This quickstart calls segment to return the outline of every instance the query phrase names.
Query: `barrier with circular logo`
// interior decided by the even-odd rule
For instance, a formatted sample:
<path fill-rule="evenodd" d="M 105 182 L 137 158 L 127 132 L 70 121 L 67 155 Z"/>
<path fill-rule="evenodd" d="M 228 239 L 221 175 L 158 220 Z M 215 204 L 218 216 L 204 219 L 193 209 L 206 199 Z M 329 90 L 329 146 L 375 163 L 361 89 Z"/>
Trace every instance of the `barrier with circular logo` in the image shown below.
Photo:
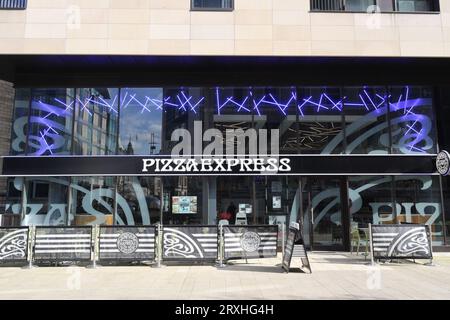
<path fill-rule="evenodd" d="M 100 261 L 142 261 L 153 260 L 155 257 L 155 252 L 156 226 L 101 226 L 99 234 L 99 247 L 98 256 Z"/>
<path fill-rule="evenodd" d="M 264 258 L 277 257 L 278 226 L 267 225 L 243 226 L 231 226 L 223 225 L 224 239 L 224 260 L 235 259 Z"/>

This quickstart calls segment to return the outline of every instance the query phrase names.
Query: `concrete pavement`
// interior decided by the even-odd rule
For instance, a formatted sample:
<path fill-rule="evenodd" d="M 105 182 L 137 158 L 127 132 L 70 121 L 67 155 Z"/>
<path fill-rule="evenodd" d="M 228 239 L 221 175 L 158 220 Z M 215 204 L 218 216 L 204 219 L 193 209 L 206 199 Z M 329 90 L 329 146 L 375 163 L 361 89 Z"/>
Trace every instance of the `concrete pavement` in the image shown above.
<path fill-rule="evenodd" d="M 363 257 L 340 252 L 314 252 L 309 255 L 313 274 L 297 273 L 284 273 L 280 267 L 281 255 L 277 258 L 245 261 L 234 261 L 223 269 L 219 269 L 211 265 L 173 265 L 156 268 L 145 266 L 101 266 L 95 269 L 88 269 L 84 267 L 40 267 L 27 270 L 19 268 L 0 267 L 0 299 L 217 299 L 222 300 L 235 299 L 450 299 L 450 254 L 446 253 L 436 254 L 434 266 L 421 265 L 427 261 L 420 261 L 416 264 L 407 261 L 403 262 L 377 265 L 373 267 L 367 264 Z"/>

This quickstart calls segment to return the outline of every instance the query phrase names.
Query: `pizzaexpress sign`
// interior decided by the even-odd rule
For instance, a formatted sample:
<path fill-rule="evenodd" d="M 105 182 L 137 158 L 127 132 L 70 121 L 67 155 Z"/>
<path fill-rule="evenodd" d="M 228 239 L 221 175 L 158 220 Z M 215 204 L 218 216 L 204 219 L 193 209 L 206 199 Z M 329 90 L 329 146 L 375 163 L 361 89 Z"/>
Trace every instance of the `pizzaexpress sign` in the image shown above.
<path fill-rule="evenodd" d="M 170 172 L 177 172 L 184 173 L 191 172 L 214 173 L 239 172 L 243 173 L 260 172 L 291 172 L 290 159 L 288 158 L 232 158 L 228 159 L 218 158 L 204 158 L 200 159 L 190 158 L 175 158 L 161 159 L 151 158 L 142 160 L 143 164 L 142 171 L 143 173 L 154 172 L 159 172 L 163 173 Z"/>
<path fill-rule="evenodd" d="M 232 157 L 226 156 L 174 156 L 166 155 L 144 156 L 63 156 L 44 157 L 34 156 L 13 156 L 3 157 L 3 167 L 2 176 L 125 176 L 198 175 L 341 175 L 389 175 L 404 174 L 413 175 L 432 174 L 436 172 L 435 156 L 410 155 L 406 156 L 398 155 L 305 155 L 297 154 L 295 155 L 272 155 Z"/>

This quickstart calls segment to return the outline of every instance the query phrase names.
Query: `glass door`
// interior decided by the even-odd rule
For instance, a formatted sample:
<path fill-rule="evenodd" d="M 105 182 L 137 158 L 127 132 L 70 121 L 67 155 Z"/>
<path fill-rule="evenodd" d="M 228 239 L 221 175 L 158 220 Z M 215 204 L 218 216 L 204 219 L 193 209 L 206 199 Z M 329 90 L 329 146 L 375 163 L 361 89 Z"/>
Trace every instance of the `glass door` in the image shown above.
<path fill-rule="evenodd" d="M 345 185 L 345 180 L 340 177 L 332 178 L 322 177 L 309 177 L 303 179 L 303 199 L 304 231 L 305 241 L 312 250 L 344 250 L 345 244 L 347 240 L 345 236 L 347 227 L 344 221 L 343 209 L 341 198 L 343 194 L 343 189 Z"/>

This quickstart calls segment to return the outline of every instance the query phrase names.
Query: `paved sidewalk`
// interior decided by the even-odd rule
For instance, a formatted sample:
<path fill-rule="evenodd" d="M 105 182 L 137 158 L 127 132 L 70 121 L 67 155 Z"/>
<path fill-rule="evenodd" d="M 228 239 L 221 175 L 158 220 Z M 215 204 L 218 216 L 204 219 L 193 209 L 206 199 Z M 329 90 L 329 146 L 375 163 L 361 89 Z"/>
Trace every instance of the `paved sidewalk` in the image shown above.
<path fill-rule="evenodd" d="M 281 257 L 274 259 L 249 260 L 249 265 L 242 261 L 236 261 L 221 270 L 210 265 L 168 266 L 153 268 L 147 266 L 103 267 L 92 269 L 81 267 L 41 267 L 28 270 L 17 268 L 0 268 L 0 299 L 217 299 L 221 300 L 228 299 L 450 299 L 450 254 L 436 254 L 434 266 L 427 266 L 410 262 L 391 263 L 370 267 L 362 257 L 344 253 L 316 252 L 309 255 L 313 274 L 295 273 L 285 274 L 280 267 Z"/>

